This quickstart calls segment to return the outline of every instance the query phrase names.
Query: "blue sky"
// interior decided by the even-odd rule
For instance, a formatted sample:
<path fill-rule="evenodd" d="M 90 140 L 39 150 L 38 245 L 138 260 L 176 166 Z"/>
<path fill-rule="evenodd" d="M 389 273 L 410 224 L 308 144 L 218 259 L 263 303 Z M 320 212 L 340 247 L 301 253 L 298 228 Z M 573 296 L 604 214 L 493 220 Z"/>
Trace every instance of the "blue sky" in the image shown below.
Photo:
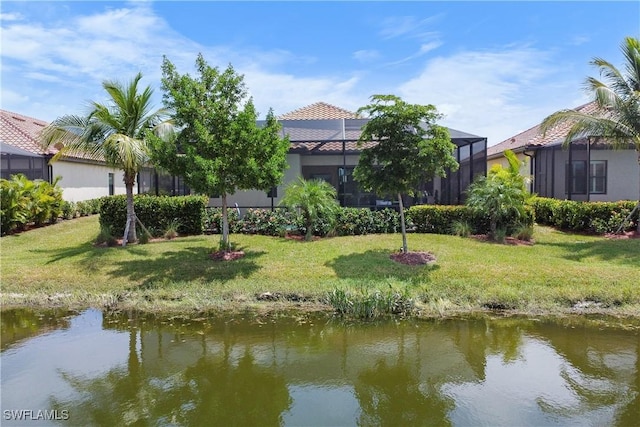
<path fill-rule="evenodd" d="M 466 132 L 488 137 L 491 146 L 540 122 L 547 115 L 559 109 L 574 107 L 590 101 L 581 86 L 587 76 L 599 76 L 589 62 L 593 57 L 602 57 L 619 66 L 624 62 L 619 47 L 625 36 L 640 37 L 640 1 L 585 1 L 549 2 L 498 1 L 324 2 L 293 1 L 283 2 L 195 2 L 1 1 L 1 108 L 48 121 L 62 115 L 85 113 L 87 100 L 106 101 L 100 82 L 108 78 L 128 82 L 139 70 L 144 74 L 143 83 L 154 87 L 157 107 L 161 106 L 160 70 L 163 54 L 183 73 L 194 73 L 195 58 L 200 51 L 210 65 L 223 68 L 230 64 L 245 77 L 246 84 L 262 117 L 270 107 L 279 115 L 321 100 L 354 111 L 367 103 L 372 94 L 395 94 L 412 103 L 434 104 L 445 116 L 441 124 Z"/>

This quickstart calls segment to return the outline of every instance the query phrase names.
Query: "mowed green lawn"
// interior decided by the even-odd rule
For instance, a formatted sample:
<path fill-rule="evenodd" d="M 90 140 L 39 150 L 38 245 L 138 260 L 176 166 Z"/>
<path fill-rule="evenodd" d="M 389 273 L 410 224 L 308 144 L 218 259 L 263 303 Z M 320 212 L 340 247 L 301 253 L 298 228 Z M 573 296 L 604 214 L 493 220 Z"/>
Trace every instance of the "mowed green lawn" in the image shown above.
<path fill-rule="evenodd" d="M 223 262 L 211 260 L 209 255 L 218 244 L 219 235 L 192 236 L 141 245 L 106 248 L 92 245 L 99 230 L 97 215 L 64 222 L 1 239 L 1 301 L 3 305 L 29 305 L 104 306 L 153 310 L 203 311 L 236 307 L 255 307 L 266 304 L 255 297 L 265 291 L 287 296 L 291 305 L 300 305 L 300 299 L 311 303 L 322 303 L 328 292 L 338 289 L 364 293 L 391 289 L 407 293 L 428 313 L 443 314 L 487 308 L 502 308 L 535 313 L 566 311 L 583 301 L 588 308 L 633 315 L 640 315 L 640 239 L 614 240 L 596 236 L 573 235 L 542 227 L 536 227 L 533 246 L 501 245 L 452 236 L 425 234 L 409 234 L 408 239 L 410 251 L 431 251 L 438 259 L 432 266 L 406 266 L 392 261 L 389 255 L 401 247 L 400 234 L 326 238 L 308 243 L 275 237 L 232 235 L 231 241 L 247 254 L 239 260 Z"/>

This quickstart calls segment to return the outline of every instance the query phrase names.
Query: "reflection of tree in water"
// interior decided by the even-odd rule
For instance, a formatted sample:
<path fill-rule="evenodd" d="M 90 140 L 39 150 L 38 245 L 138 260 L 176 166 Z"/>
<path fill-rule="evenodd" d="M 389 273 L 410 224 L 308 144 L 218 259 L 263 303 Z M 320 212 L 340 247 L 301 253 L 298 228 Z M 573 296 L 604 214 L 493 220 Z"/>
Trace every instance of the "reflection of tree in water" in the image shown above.
<path fill-rule="evenodd" d="M 282 376 L 277 376 L 255 364 L 252 354 L 247 350 L 236 366 L 225 360 L 215 361 L 205 357 L 198 360 L 197 364 L 184 370 L 180 384 L 170 389 L 161 399 L 159 406 L 165 408 L 166 421 L 183 425 L 258 426 L 282 425 L 282 415 L 290 406 L 291 400 L 285 380 Z"/>
<path fill-rule="evenodd" d="M 0 315 L 0 341 L 2 350 L 4 350 L 13 344 L 22 340 L 46 333 L 52 330 L 69 327 L 69 312 L 64 310 L 46 310 L 34 311 L 30 309 L 12 309 L 3 311 Z"/>
<path fill-rule="evenodd" d="M 447 416 L 449 410 L 453 408 L 453 402 L 442 396 L 433 384 L 421 384 L 418 377 L 410 372 L 407 367 L 399 364 L 395 366 L 389 366 L 383 359 L 376 363 L 375 367 L 364 371 L 359 374 L 355 387 L 355 392 L 362 412 L 358 421 L 359 426 L 372 426 L 429 425 L 446 426 L 451 424 Z"/>
<path fill-rule="evenodd" d="M 52 409 L 68 410 L 71 418 L 64 424 L 113 426 L 128 425 L 180 425 L 269 426 L 282 424 L 282 414 L 289 408 L 291 401 L 285 379 L 255 364 L 253 356 L 248 349 L 235 365 L 226 357 L 217 361 L 203 355 L 196 364 L 165 378 L 148 377 L 136 351 L 136 331 L 130 331 L 128 366 L 114 368 L 101 377 L 88 379 L 62 374 L 79 394 L 66 400 L 52 398 Z"/>
<path fill-rule="evenodd" d="M 68 401 L 56 397 L 52 397 L 52 409 L 67 410 L 70 416 L 69 420 L 62 422 L 66 425 L 97 425 L 104 426 L 127 425 L 145 425 L 154 401 L 154 389 L 144 380 L 136 347 L 137 334 L 135 330 L 130 332 L 129 347 L 129 353 L 126 367 L 122 366 L 112 369 L 101 377 L 88 379 L 83 377 L 76 377 L 62 373 L 63 378 L 78 392 L 79 396 L 71 396 Z"/>

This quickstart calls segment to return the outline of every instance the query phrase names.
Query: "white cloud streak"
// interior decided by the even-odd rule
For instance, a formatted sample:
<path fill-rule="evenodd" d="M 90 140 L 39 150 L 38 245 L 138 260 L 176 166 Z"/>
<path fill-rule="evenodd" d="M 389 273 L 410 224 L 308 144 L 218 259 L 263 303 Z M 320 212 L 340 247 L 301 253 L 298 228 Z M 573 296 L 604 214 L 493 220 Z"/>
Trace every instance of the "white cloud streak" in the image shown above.
<path fill-rule="evenodd" d="M 553 62 L 549 53 L 525 47 L 505 49 L 500 51 L 462 52 L 446 57 L 439 57 L 429 61 L 418 75 L 399 86 L 399 95 L 409 102 L 435 105 L 445 116 L 442 124 L 467 132 L 488 137 L 491 146 L 538 123 L 548 114 L 558 109 L 574 106 L 561 103 L 568 95 L 578 99 L 577 90 L 572 94 L 558 93 L 559 88 L 552 83 L 561 70 Z M 579 88 L 577 82 L 574 87 Z"/>

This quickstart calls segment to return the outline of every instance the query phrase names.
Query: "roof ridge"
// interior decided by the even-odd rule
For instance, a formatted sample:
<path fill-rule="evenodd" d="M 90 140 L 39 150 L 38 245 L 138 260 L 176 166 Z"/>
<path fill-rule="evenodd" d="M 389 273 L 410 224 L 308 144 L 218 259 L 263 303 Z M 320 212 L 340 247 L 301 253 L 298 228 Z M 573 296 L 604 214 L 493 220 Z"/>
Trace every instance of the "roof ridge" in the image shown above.
<path fill-rule="evenodd" d="M 8 115 L 16 119 L 20 120 L 24 119 L 26 121 L 31 121 L 36 124 L 45 126 L 49 123 L 45 121 L 37 118 L 18 113 L 3 109 L 0 109 L 0 116 Z"/>
<path fill-rule="evenodd" d="M 296 109 L 279 116 L 279 119 L 284 120 L 306 120 L 350 118 L 357 118 L 357 113 L 348 110 L 328 103 L 323 101 L 319 101 Z"/>

